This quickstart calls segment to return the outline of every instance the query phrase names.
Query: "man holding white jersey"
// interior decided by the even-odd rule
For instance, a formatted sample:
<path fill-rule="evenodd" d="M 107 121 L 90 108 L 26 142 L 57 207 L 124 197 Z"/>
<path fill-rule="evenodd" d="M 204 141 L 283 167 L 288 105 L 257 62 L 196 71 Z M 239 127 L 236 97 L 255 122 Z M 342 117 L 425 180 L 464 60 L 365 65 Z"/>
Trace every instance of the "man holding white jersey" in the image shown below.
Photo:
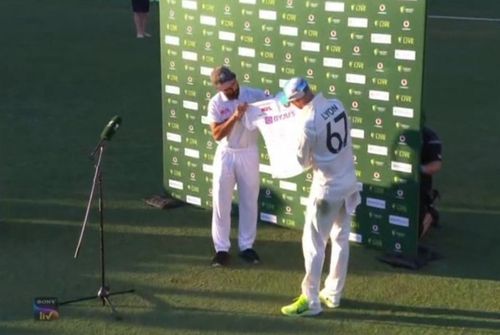
<path fill-rule="evenodd" d="M 253 248 L 256 237 L 259 184 L 259 155 L 257 142 L 258 136 L 257 130 L 247 130 L 241 121 L 250 103 L 266 99 L 267 96 L 264 91 L 239 85 L 235 74 L 227 67 L 221 66 L 215 68 L 211 74 L 211 82 L 218 92 L 210 100 L 208 104 L 208 119 L 214 139 L 219 143 L 213 160 L 213 199 L 212 236 L 215 250 L 215 254 L 212 260 L 212 266 L 225 266 L 229 264 L 230 234 L 232 195 L 236 183 L 239 194 L 239 225 L 238 236 L 239 256 L 248 263 L 256 264 L 260 262 L 260 258 Z"/>
<path fill-rule="evenodd" d="M 330 308 L 338 307 L 344 286 L 347 271 L 349 255 L 349 238 L 351 222 L 351 215 L 360 201 L 359 188 L 355 173 L 351 136 L 347 113 L 339 100 L 328 100 L 320 93 L 315 95 L 304 78 L 292 78 L 284 85 L 283 90 L 279 95 L 280 101 L 285 105 L 291 104 L 296 108 L 300 109 L 299 146 L 297 154 L 300 164 L 307 168 L 313 168 L 313 178 L 307 207 L 302 239 L 302 245 L 306 272 L 302 282 L 302 294 L 291 304 L 280 308 L 283 314 L 289 316 L 312 316 L 321 313 L 321 302 Z M 324 289 L 320 291 L 321 274 L 325 256 L 325 248 L 329 237 L 332 242 L 330 267 Z"/>

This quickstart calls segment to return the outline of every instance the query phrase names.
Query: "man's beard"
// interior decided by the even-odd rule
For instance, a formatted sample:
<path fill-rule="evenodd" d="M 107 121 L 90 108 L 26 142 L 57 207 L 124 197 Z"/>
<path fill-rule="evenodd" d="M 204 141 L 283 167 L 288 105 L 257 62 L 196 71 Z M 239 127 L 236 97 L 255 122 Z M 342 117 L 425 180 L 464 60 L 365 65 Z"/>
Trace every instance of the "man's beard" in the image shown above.
<path fill-rule="evenodd" d="M 238 88 L 231 93 L 229 94 L 230 93 L 225 93 L 227 99 L 230 100 L 234 100 L 238 98 L 239 96 L 240 89 L 238 85 Z"/>

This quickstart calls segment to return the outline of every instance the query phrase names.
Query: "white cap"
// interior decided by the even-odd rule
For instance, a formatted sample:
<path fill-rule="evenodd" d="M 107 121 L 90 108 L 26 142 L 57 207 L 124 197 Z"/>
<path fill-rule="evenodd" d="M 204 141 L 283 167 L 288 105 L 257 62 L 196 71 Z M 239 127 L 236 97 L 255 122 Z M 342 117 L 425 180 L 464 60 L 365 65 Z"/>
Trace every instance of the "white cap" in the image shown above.
<path fill-rule="evenodd" d="M 278 93 L 277 97 L 280 102 L 281 103 L 286 106 L 290 104 L 290 102 L 297 100 L 305 96 L 305 93 L 309 88 L 308 82 L 304 78 L 300 77 L 294 77 L 286 82 L 284 86 L 282 92 Z"/>

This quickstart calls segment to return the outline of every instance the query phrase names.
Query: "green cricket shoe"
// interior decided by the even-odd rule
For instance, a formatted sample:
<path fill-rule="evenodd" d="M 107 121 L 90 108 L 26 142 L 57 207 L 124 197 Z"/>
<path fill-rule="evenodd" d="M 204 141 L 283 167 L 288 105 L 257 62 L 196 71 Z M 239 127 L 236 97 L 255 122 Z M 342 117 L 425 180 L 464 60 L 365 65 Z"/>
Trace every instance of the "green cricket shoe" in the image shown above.
<path fill-rule="evenodd" d="M 292 304 L 285 306 L 281 307 L 281 313 L 287 316 L 295 317 L 310 316 L 314 316 L 320 314 L 322 311 L 321 307 L 319 306 L 315 308 L 311 308 L 309 305 L 309 301 L 305 295 L 301 295 L 297 298 L 296 298 Z"/>

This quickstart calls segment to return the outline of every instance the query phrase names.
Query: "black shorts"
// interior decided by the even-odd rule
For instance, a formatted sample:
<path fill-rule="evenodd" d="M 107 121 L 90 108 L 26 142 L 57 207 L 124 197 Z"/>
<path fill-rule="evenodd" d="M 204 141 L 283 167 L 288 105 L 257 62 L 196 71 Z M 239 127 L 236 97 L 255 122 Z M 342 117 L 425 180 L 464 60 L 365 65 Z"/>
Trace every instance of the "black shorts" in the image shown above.
<path fill-rule="evenodd" d="M 145 13 L 149 12 L 150 3 L 149 0 L 132 0 L 132 6 L 133 12 Z"/>

